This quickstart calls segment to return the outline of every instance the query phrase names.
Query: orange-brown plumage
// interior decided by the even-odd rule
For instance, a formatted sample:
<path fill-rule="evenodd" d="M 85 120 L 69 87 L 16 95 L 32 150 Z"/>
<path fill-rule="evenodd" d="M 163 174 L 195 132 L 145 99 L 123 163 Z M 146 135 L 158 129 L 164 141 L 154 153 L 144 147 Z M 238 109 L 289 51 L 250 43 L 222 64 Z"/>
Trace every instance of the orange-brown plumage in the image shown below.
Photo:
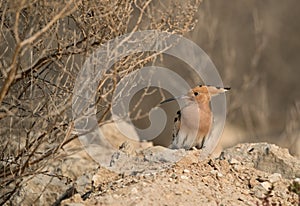
<path fill-rule="evenodd" d="M 186 95 L 184 95 L 176 98 L 172 98 L 164 101 L 162 103 L 168 102 L 176 99 L 184 101 L 184 105 L 182 109 L 178 111 L 174 121 L 173 135 L 172 142 L 169 147 L 174 149 L 179 148 L 190 149 L 194 147 L 198 148 L 202 148 L 205 139 L 208 135 L 212 125 L 213 117 L 211 110 L 210 104 L 211 96 L 217 95 L 226 91 L 231 88 L 223 88 L 211 86 L 204 86 L 200 85 L 190 90 Z"/>

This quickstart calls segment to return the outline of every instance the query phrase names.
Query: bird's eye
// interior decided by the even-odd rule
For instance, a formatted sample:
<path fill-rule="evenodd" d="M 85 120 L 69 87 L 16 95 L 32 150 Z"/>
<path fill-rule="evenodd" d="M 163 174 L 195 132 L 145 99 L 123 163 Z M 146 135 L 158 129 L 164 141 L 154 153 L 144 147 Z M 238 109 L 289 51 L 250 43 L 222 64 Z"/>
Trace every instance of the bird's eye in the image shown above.
<path fill-rule="evenodd" d="M 198 92 L 194 92 L 194 95 L 197 96 L 198 94 Z"/>

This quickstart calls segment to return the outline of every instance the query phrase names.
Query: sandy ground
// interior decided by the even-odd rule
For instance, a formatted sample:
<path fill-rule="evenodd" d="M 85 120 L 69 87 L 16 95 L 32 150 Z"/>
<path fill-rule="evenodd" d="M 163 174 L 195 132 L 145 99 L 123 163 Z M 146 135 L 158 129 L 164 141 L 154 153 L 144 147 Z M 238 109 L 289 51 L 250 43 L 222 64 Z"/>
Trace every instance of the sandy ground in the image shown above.
<path fill-rule="evenodd" d="M 189 151 L 180 161 L 166 169 L 160 169 L 159 165 L 156 172 L 144 173 L 139 173 L 135 175 L 127 175 L 117 174 L 108 170 L 105 168 L 99 167 L 93 177 L 93 186 L 84 194 L 78 193 L 68 199 L 63 201 L 61 205 L 300 205 L 299 197 L 296 193 L 295 189 L 300 183 L 298 178 L 300 174 L 299 160 L 289 155 L 287 151 L 276 146 L 263 143 L 261 144 L 244 144 L 224 151 L 220 158 L 208 158 L 204 160 L 199 160 L 199 153 L 202 151 Z"/>
<path fill-rule="evenodd" d="M 148 143 L 133 144 L 129 142 L 123 145 L 110 156 L 104 156 L 110 164 L 104 167 L 98 163 L 83 150 L 79 141 L 75 141 L 63 150 L 58 158 L 49 163 L 47 170 L 48 174 L 41 174 L 28 178 L 20 191 L 8 205 L 68 205 L 72 206 L 91 205 L 191 205 L 260 205 L 264 206 L 273 205 L 300 205 L 300 159 L 289 154 L 288 150 L 268 143 L 245 143 L 223 150 L 222 155 L 208 157 L 200 160 L 202 150 L 172 150 L 159 146 L 153 146 Z"/>

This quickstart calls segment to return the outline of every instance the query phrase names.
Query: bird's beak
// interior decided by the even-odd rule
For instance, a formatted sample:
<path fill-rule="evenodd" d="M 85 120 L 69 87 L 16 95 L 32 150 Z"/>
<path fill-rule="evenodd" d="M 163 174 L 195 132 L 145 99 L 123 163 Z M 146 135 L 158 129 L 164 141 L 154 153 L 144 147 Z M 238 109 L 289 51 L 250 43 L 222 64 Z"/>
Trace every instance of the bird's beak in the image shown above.
<path fill-rule="evenodd" d="M 182 96 L 170 98 L 165 100 L 159 103 L 162 104 L 176 100 L 185 98 L 186 96 L 187 95 L 182 95 Z"/>

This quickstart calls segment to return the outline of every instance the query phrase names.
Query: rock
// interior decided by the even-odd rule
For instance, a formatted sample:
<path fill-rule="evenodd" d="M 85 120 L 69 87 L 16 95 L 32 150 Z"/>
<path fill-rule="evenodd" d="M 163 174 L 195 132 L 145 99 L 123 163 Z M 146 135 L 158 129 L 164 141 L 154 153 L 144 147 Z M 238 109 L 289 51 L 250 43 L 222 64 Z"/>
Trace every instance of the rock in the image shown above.
<path fill-rule="evenodd" d="M 148 148 L 144 149 L 134 154 L 129 154 L 122 151 L 117 151 L 111 156 L 110 165 L 111 166 L 106 168 L 117 173 L 129 174 L 133 175 L 149 173 L 155 173 L 170 167 L 176 163 L 176 162 L 181 160 L 187 153 L 185 150 L 173 150 L 160 146 L 155 146 Z"/>
<path fill-rule="evenodd" d="M 255 186 L 253 189 L 252 188 L 254 196 L 259 199 L 263 199 L 265 196 L 265 192 L 264 188 L 260 185 Z"/>
<path fill-rule="evenodd" d="M 190 173 L 190 170 L 186 169 L 185 170 L 184 168 L 183 173 Z"/>
<path fill-rule="evenodd" d="M 240 162 L 244 165 L 249 167 L 253 167 L 257 169 L 271 174 L 278 173 L 282 175 L 283 177 L 291 179 L 300 176 L 300 160 L 290 155 L 287 149 L 281 148 L 273 144 L 263 143 L 249 143 L 247 144 L 240 144 L 234 147 L 225 150 L 222 154 L 222 158 L 229 160 L 235 159 Z"/>
<path fill-rule="evenodd" d="M 137 187 L 136 189 L 135 187 L 131 189 L 131 193 L 134 194 L 138 193 Z"/>
<path fill-rule="evenodd" d="M 234 158 L 231 158 L 231 160 L 230 158 L 228 162 L 232 165 L 236 164 L 240 164 L 240 162 Z"/>
<path fill-rule="evenodd" d="M 65 184 L 66 180 L 41 174 L 37 174 L 39 175 L 36 175 L 31 179 L 28 178 L 27 182 L 22 188 L 19 193 L 17 198 L 13 200 L 13 205 L 32 205 L 33 202 L 37 205 L 46 205 L 53 204 L 67 191 L 70 186 L 70 185 Z"/>
<path fill-rule="evenodd" d="M 269 179 L 270 183 L 274 183 L 279 181 L 279 179 L 280 181 L 282 177 L 281 174 L 277 173 L 272 173 L 274 174 L 270 175 L 268 179 Z"/>
<path fill-rule="evenodd" d="M 85 205 L 84 202 L 81 197 L 80 194 L 75 194 L 75 195 L 68 199 L 62 201 L 61 204 L 63 206 L 83 206 Z"/>
<path fill-rule="evenodd" d="M 92 180 L 94 184 L 96 187 L 102 184 L 103 183 L 109 182 L 114 180 L 117 179 L 118 175 L 119 174 L 114 173 L 114 172 L 107 169 L 103 167 L 99 167 L 94 175 L 93 174 Z M 122 179 L 117 180 L 120 181 L 122 181 Z"/>
<path fill-rule="evenodd" d="M 257 185 L 258 185 L 258 182 L 255 177 L 251 177 L 249 180 L 249 186 L 252 188 Z"/>
<path fill-rule="evenodd" d="M 181 179 L 185 180 L 190 179 L 185 175 L 181 175 L 181 177 L 180 175 Z"/>
<path fill-rule="evenodd" d="M 187 151 L 180 149 L 182 150 L 177 150 L 182 152 L 181 153 L 182 157 L 176 164 L 180 166 L 180 165 L 184 165 L 188 164 L 189 165 L 194 164 L 199 162 L 199 158 L 201 151 Z"/>
<path fill-rule="evenodd" d="M 267 182 L 262 182 L 261 185 L 266 191 L 268 191 L 272 188 L 272 184 L 266 181 Z"/>
<path fill-rule="evenodd" d="M 224 175 L 222 173 L 216 170 L 212 170 L 209 172 L 217 177 L 221 177 Z"/>

